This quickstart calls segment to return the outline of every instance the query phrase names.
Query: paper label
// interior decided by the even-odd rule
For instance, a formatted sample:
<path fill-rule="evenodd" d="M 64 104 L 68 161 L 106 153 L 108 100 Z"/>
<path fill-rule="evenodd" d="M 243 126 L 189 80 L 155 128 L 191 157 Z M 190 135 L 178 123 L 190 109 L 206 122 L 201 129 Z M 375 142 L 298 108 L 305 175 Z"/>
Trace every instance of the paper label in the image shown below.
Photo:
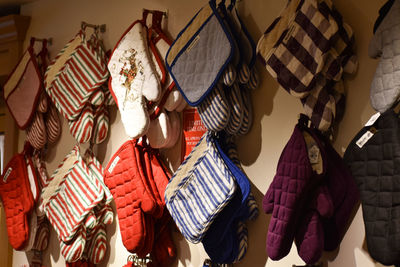
<path fill-rule="evenodd" d="M 206 129 L 196 109 L 192 108 L 183 110 L 183 123 L 182 154 L 181 152 L 182 158 L 182 162 L 186 156 L 189 155 L 193 148 L 194 148 L 206 131 Z"/>
<path fill-rule="evenodd" d="M 309 158 L 311 164 L 317 164 L 319 160 L 319 156 L 320 152 L 319 148 L 315 145 L 314 145 L 308 150 L 308 154 Z"/>
<path fill-rule="evenodd" d="M 380 116 L 381 115 L 379 112 L 375 114 L 371 116 L 371 117 L 365 125 L 365 127 L 370 126 L 372 126 L 375 122 Z"/>
<path fill-rule="evenodd" d="M 360 139 L 356 142 L 357 146 L 359 146 L 359 148 L 362 148 L 369 140 L 369 139 L 375 134 L 370 131 L 368 131 L 362 135 Z"/>
<path fill-rule="evenodd" d="M 117 158 L 116 156 L 112 163 L 108 169 L 108 172 L 111 173 L 112 173 L 113 170 L 117 164 L 119 162 L 120 158 L 118 155 Z"/>
<path fill-rule="evenodd" d="M 11 168 L 13 167 L 9 167 L 6 172 L 4 176 L 3 177 L 3 182 L 6 183 L 9 175 L 10 175 L 13 169 Z"/>

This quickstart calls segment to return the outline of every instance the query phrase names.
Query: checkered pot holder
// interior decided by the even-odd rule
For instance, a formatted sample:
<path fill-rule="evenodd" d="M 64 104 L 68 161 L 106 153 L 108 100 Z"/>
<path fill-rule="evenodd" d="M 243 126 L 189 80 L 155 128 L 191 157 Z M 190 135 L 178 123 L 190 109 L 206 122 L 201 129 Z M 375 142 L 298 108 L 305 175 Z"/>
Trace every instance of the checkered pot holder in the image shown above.
<path fill-rule="evenodd" d="M 165 199 L 166 205 L 171 215 L 179 229 L 185 238 L 192 243 L 196 243 L 200 242 L 215 218 L 231 199 L 236 189 L 235 180 L 218 151 L 216 147 L 213 133 L 207 132 L 188 156 L 175 173 L 168 184 L 165 193 Z"/>
<path fill-rule="evenodd" d="M 105 62 L 104 53 L 100 47 L 96 47 L 93 41 L 87 39 L 85 32 L 81 30 L 59 53 L 46 70 L 44 81 L 46 91 L 57 108 L 64 117 L 69 120 L 75 120 L 79 115 L 85 104 L 88 100 L 91 94 L 101 85 L 106 81 L 109 75 Z"/>
<path fill-rule="evenodd" d="M 326 58 L 332 46 L 331 40 L 338 31 L 338 26 L 335 20 L 328 12 L 322 13 L 320 9 L 320 3 L 316 0 L 303 0 L 299 1 L 290 1 L 282 13 L 280 17 L 275 20 L 260 39 L 257 46 L 257 51 L 270 74 L 276 79 L 281 86 L 291 94 L 296 97 L 302 98 L 309 94 L 315 84 L 317 75 L 322 71 L 325 64 Z"/>

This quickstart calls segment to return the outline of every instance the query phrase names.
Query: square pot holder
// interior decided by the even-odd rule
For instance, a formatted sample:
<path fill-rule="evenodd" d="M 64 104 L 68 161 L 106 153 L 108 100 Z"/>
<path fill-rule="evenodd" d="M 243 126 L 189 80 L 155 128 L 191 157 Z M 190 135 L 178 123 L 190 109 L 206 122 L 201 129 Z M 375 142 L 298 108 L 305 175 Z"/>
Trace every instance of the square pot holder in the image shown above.
<path fill-rule="evenodd" d="M 67 156 L 53 175 L 53 179 L 45 190 L 52 188 L 55 183 L 54 191 L 49 189 L 50 198 L 44 197 L 44 207 L 45 213 L 61 241 L 66 242 L 70 241 L 74 236 L 79 227 L 89 213 L 104 197 L 104 190 L 97 178 L 92 176 L 79 151 L 79 146 L 76 145 L 73 149 Z"/>
<path fill-rule="evenodd" d="M 323 69 L 328 53 L 332 47 L 332 39 L 338 31 L 338 26 L 335 20 L 330 14 L 320 12 L 320 3 L 315 0 L 306 0 L 304 1 L 290 1 L 279 17 L 275 20 L 260 39 L 257 46 L 257 51 L 270 74 L 274 77 L 283 88 L 295 97 L 302 98 L 309 94 L 310 90 L 314 87 L 316 77 Z"/>
<path fill-rule="evenodd" d="M 61 114 L 68 120 L 75 120 L 78 116 L 92 93 L 107 80 L 109 74 L 105 63 L 104 52 L 98 43 L 95 43 L 86 36 L 84 27 L 59 53 L 49 66 L 45 74 L 44 82 L 46 91 Z"/>
<path fill-rule="evenodd" d="M 235 179 L 218 152 L 212 134 L 208 132 L 204 134 L 200 141 L 181 165 L 169 182 L 165 191 L 165 201 L 168 209 L 177 226 L 185 238 L 192 243 L 197 243 L 201 241 L 214 219 L 229 202 L 233 196 L 236 189 Z"/>
<path fill-rule="evenodd" d="M 42 83 L 43 83 L 42 75 L 40 72 L 36 56 L 33 46 L 36 39 L 32 38 L 29 46 L 9 76 L 4 86 L 4 91 L 3 92 L 5 101 L 9 110 L 17 125 L 22 130 L 29 126 L 36 111 L 37 105 L 43 89 Z M 43 44 L 42 51 L 47 51 L 45 41 Z"/>
<path fill-rule="evenodd" d="M 167 68 L 175 82 L 175 83 L 190 106 L 198 106 L 214 88 L 231 59 L 233 54 L 233 40 L 228 30 L 219 16 L 216 5 L 215 0 L 212 0 L 206 5 L 202 7 L 179 34 L 166 55 L 166 62 Z"/>

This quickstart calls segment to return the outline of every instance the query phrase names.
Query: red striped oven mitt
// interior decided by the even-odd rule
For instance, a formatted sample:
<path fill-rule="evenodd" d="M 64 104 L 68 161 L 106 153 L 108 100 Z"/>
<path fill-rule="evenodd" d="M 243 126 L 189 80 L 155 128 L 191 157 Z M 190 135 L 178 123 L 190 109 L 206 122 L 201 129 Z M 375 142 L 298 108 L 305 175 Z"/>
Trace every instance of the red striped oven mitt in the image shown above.
<path fill-rule="evenodd" d="M 82 29 L 59 53 L 46 70 L 44 82 L 46 91 L 57 108 L 64 117 L 69 120 L 75 120 L 78 116 L 91 95 L 95 90 L 107 80 L 109 74 L 105 63 L 104 52 L 98 43 L 88 39 L 84 31 Z"/>
<path fill-rule="evenodd" d="M 104 182 L 110 190 L 115 200 L 121 234 L 123 243 L 127 250 L 132 252 L 140 249 L 144 246 L 146 225 L 145 217 L 145 213 L 150 214 L 154 214 L 157 208 L 157 204 L 151 192 L 147 182 L 144 182 L 140 173 L 138 162 L 135 150 L 135 146 L 137 146 L 137 141 L 133 140 L 128 140 L 117 151 L 110 160 L 105 170 Z"/>

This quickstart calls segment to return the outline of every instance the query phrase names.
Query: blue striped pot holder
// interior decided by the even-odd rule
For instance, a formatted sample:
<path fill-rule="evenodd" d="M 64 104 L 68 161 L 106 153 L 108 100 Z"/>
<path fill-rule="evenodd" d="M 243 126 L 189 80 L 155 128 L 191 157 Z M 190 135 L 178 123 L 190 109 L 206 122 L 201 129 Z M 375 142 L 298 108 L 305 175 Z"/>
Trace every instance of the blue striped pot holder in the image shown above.
<path fill-rule="evenodd" d="M 212 133 L 206 132 L 199 142 L 174 174 L 166 188 L 165 195 L 166 206 L 180 231 L 187 240 L 193 243 L 197 243 L 202 240 L 207 230 L 221 210 L 229 203 L 237 188 L 234 177 L 222 158 L 216 147 L 214 138 Z"/>

